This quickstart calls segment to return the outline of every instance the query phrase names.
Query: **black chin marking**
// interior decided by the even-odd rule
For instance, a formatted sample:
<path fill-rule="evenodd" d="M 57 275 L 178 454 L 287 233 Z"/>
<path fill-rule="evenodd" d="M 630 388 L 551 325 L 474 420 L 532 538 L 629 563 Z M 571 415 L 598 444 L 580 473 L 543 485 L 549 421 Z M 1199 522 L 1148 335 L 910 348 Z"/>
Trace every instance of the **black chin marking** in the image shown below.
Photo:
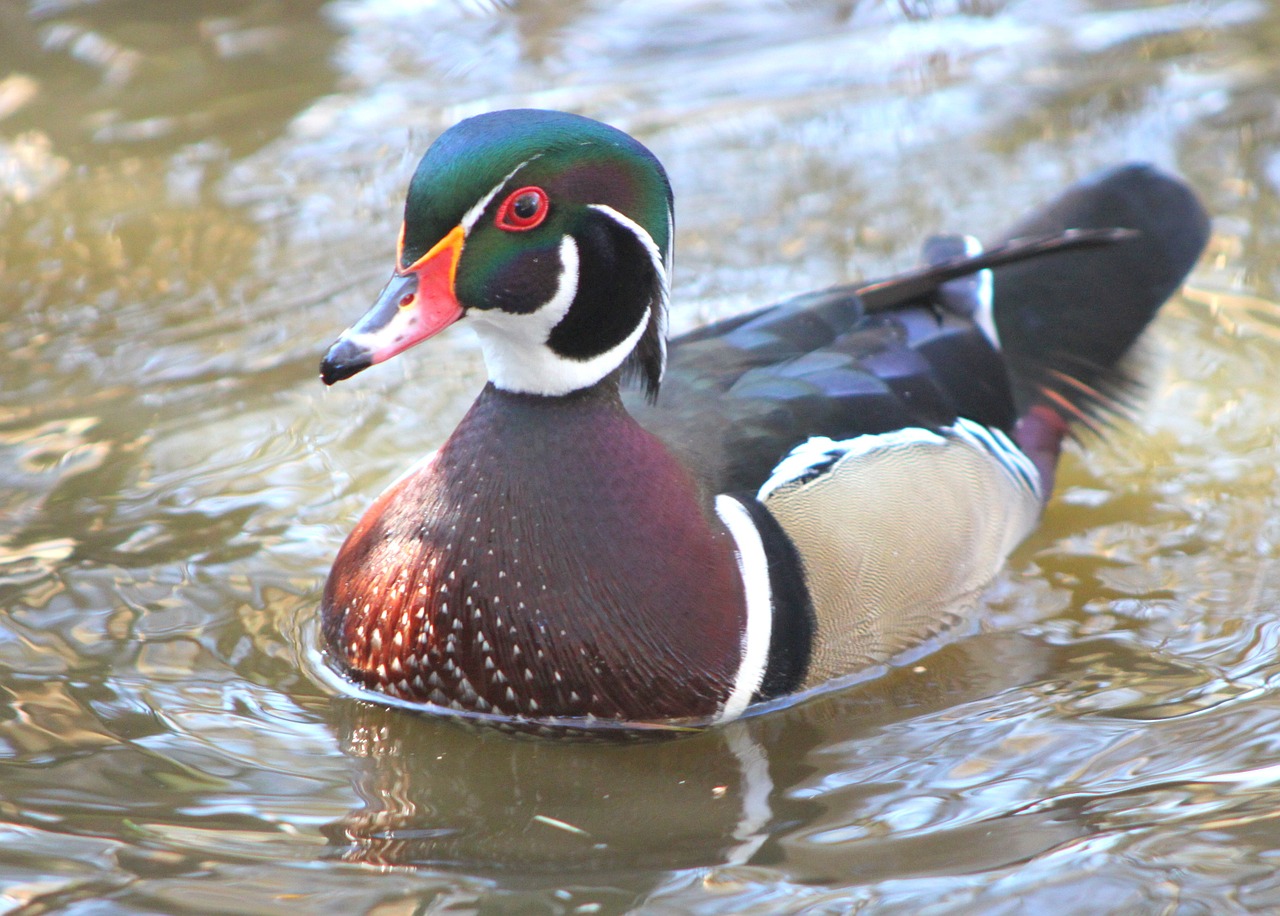
<path fill-rule="evenodd" d="M 662 279 L 656 272 L 648 247 L 627 227 L 596 210 L 589 210 L 581 226 L 574 234 L 580 253 L 579 279 L 576 296 L 564 318 L 550 333 L 548 343 L 553 351 L 568 359 L 587 360 L 616 347 L 635 331 L 648 309 L 650 316 L 647 328 L 629 359 L 639 360 L 638 371 L 648 389 L 655 394 L 661 371 L 661 342 L 656 339 L 660 325 L 658 316 L 662 307 Z"/>

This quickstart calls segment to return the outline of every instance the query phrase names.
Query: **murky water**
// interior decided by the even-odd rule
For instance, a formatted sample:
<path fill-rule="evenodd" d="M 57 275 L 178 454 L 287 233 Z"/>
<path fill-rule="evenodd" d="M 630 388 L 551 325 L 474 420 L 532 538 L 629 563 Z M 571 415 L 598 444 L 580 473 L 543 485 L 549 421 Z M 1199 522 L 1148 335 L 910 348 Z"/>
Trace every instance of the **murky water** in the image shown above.
<path fill-rule="evenodd" d="M 1280 5 L 1246 0 L 916 0 L 447 2 L 443 0 L 165 0 L 0 0 L 0 834 L 0 911 L 28 913 L 598 912 L 815 913 L 1228 913 L 1280 909 L 1280 480 L 1280 291 Z M 353 520 L 379 489 L 443 438 L 482 382 L 477 345 L 462 329 L 328 393 L 315 377 L 322 347 L 371 301 L 390 267 L 406 177 L 430 138 L 463 115 L 512 105 L 563 107 L 606 119 L 641 136 L 667 164 L 677 192 L 677 329 L 806 289 L 908 265 L 927 231 L 958 228 L 989 235 L 1069 181 L 1121 159 L 1142 158 L 1187 175 L 1216 217 L 1210 253 L 1149 335 L 1146 394 L 1114 435 L 1072 451 L 1043 525 L 993 587 L 984 631 L 858 689 L 675 743 L 625 747 L 521 741 L 358 703 L 321 685 L 306 649 L 326 566 Z"/>

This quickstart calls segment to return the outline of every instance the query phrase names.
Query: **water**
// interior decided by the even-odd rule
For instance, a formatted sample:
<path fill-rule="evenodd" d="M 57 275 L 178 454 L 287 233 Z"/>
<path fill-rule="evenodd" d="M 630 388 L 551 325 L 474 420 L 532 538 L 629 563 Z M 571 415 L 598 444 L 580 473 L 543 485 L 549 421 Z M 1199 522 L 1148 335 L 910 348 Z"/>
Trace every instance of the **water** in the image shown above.
<path fill-rule="evenodd" d="M 1277 358 L 1280 353 L 1280 7 L 1259 1 L 1021 0 L 709 2 L 358 0 L 237 3 L 9 0 L 0 4 L 0 708 L 0 911 L 22 913 L 611 912 L 686 913 L 1232 913 L 1280 908 L 1280 701 L 1277 697 L 1280 512 Z M 677 193 L 677 330 L 799 291 L 908 266 L 927 231 L 961 228 L 989 236 L 1070 181 L 1123 159 L 1142 158 L 1186 175 L 1216 218 L 1211 250 L 1148 335 L 1145 394 L 1113 436 L 1071 450 L 1043 525 L 992 587 L 983 631 L 856 689 L 678 742 L 624 747 L 523 741 L 361 704 L 326 688 L 306 651 L 320 586 L 342 536 L 378 490 L 447 434 L 483 379 L 477 344 L 463 329 L 326 393 L 315 376 L 322 348 L 367 305 L 390 269 L 406 177 L 430 138 L 463 115 L 511 105 L 565 107 L 636 132 L 667 164 Z"/>

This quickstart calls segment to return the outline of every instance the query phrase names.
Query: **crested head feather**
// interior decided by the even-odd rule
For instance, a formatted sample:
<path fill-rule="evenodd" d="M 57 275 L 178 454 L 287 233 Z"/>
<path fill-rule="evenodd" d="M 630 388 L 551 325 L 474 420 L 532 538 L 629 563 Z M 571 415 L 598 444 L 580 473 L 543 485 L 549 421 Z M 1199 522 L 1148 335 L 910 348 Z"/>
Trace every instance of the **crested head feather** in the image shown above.
<path fill-rule="evenodd" d="M 567 361 L 593 360 L 633 334 L 619 323 L 645 320 L 634 336 L 635 342 L 604 375 L 622 367 L 624 376 L 639 380 L 650 398 L 655 398 L 665 364 L 665 331 L 672 229 L 672 191 L 663 167 L 646 147 L 620 130 L 585 117 L 562 112 L 521 109 L 487 113 L 464 120 L 441 135 L 422 158 L 410 182 L 405 208 L 401 263 L 412 264 L 460 224 L 468 236 L 457 272 L 456 291 L 461 307 L 479 317 L 482 313 L 528 315 L 552 300 L 568 285 L 559 277 L 561 240 L 572 237 L 583 254 L 576 300 L 555 332 L 560 340 L 572 339 L 571 349 L 559 350 L 550 336 L 546 345 Z M 490 225 L 505 198 L 515 190 L 532 186 L 544 190 L 551 203 L 546 223 L 538 232 L 507 233 Z M 589 350 L 593 325 L 602 330 L 597 351 Z M 566 365 L 565 377 L 579 382 L 582 372 Z M 551 378 L 542 393 L 559 393 L 558 381 Z M 605 257 L 592 274 L 590 261 L 599 251 Z M 590 284 L 591 276 L 611 278 L 609 282 Z"/>

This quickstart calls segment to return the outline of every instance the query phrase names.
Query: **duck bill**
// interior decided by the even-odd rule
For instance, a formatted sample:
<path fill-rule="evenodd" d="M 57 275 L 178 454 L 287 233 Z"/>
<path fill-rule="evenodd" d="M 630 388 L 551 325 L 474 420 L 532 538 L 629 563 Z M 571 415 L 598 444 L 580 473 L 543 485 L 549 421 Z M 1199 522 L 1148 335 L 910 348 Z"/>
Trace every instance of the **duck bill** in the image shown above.
<path fill-rule="evenodd" d="M 398 267 L 371 309 L 335 341 L 321 361 L 320 376 L 326 386 L 348 378 L 373 365 L 387 360 L 444 329 L 459 319 L 464 312 L 454 292 L 454 280 L 464 238 L 464 230 L 459 225 L 447 235 L 425 255 L 408 268 Z"/>

